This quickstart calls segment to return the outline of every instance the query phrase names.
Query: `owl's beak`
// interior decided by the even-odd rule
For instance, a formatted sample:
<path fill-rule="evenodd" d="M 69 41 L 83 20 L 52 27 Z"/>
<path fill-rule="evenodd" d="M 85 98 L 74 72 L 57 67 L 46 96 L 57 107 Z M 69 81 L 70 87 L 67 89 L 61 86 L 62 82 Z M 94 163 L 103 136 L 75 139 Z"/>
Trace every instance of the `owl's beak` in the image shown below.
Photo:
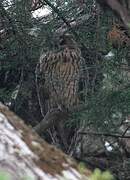
<path fill-rule="evenodd" d="M 63 39 L 62 38 L 59 42 L 60 45 L 64 45 L 65 43 Z"/>

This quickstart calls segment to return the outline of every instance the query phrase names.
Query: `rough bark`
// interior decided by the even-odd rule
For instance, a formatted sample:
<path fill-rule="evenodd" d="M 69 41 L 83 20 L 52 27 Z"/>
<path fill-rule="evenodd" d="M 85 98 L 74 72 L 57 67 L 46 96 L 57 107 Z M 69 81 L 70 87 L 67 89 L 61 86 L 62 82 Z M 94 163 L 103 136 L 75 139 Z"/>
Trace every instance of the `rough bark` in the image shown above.
<path fill-rule="evenodd" d="M 23 178 L 27 178 L 35 180 L 44 180 L 53 179 L 58 180 L 63 178 L 72 180 L 85 179 L 87 180 L 89 176 L 91 172 L 86 170 L 86 178 L 83 174 L 81 175 L 75 162 L 66 155 L 59 150 L 52 146 L 48 144 L 43 140 L 30 128 L 25 125 L 22 120 L 13 113 L 6 107 L 0 103 L 0 172 L 6 172 L 10 176 L 12 180 L 19 180 Z"/>

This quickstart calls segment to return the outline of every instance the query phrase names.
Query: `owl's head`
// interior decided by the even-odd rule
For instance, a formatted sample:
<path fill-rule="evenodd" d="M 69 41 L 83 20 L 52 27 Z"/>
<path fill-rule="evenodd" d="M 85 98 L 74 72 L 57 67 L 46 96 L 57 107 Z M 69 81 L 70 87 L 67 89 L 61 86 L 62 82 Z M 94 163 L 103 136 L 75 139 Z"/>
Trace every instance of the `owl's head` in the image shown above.
<path fill-rule="evenodd" d="M 60 36 L 60 42 L 59 40 L 60 46 L 71 48 L 76 48 L 77 46 L 77 44 L 75 40 L 74 39 L 73 35 L 69 34 L 70 33 L 66 33 Z"/>

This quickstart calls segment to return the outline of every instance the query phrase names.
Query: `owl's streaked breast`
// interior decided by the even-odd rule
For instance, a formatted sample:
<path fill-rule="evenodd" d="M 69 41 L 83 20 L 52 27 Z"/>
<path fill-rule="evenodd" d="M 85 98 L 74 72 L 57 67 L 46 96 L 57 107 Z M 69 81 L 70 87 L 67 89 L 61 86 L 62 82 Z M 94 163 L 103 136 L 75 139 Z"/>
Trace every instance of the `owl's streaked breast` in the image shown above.
<path fill-rule="evenodd" d="M 80 74 L 80 53 L 74 49 L 71 50 L 67 48 L 64 49 L 64 50 L 57 53 L 50 53 L 43 58 L 41 65 L 41 70 L 44 74 L 45 78 L 45 82 L 44 86 L 48 89 L 49 97 L 48 101 L 49 103 L 49 108 L 55 107 L 60 104 L 64 105 L 64 107 L 68 108 L 72 106 L 77 104 L 79 100 L 78 99 L 78 89 Z"/>

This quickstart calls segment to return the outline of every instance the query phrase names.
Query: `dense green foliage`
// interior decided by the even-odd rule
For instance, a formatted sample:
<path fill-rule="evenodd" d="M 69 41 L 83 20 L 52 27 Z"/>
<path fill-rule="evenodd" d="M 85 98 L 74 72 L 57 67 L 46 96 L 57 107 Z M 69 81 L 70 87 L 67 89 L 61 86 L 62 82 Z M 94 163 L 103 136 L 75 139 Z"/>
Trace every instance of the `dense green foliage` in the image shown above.
<path fill-rule="evenodd" d="M 95 0 L 88 0 L 81 4 L 77 1 L 69 0 L 63 1 L 55 0 L 51 0 L 52 8 L 47 5 L 41 4 L 42 8 L 47 8 L 50 10 L 48 15 L 44 16 L 36 17 L 34 15 L 38 8 L 32 8 L 32 0 L 18 0 L 12 1 L 2 0 L 0 3 L 0 100 L 7 105 L 27 122 L 33 126 L 37 124 L 42 118 L 36 90 L 35 73 L 35 69 L 41 53 L 45 53 L 56 48 L 58 44 L 57 37 L 60 31 L 65 32 L 67 31 L 73 34 L 82 52 L 82 55 L 85 60 L 85 65 L 83 68 L 86 73 L 86 87 L 82 92 L 84 109 L 73 114 L 66 126 L 76 130 L 72 131 L 72 137 L 80 129 L 91 126 L 101 133 L 110 133 L 115 134 L 120 132 L 120 127 L 130 114 L 130 44 L 122 43 L 122 39 L 118 39 L 118 43 L 113 42 L 114 37 L 108 38 L 108 35 L 112 30 L 115 24 L 119 24 L 119 31 L 124 33 L 127 38 L 130 38 L 126 29 L 121 30 L 122 25 L 119 19 L 110 10 L 105 11 L 97 4 Z M 113 55 L 109 56 L 108 57 L 109 53 Z"/>
<path fill-rule="evenodd" d="M 95 170 L 90 178 L 90 180 L 114 180 L 114 178 L 110 173 L 109 171 L 106 171 L 102 173 L 99 169 L 95 169 Z"/>

